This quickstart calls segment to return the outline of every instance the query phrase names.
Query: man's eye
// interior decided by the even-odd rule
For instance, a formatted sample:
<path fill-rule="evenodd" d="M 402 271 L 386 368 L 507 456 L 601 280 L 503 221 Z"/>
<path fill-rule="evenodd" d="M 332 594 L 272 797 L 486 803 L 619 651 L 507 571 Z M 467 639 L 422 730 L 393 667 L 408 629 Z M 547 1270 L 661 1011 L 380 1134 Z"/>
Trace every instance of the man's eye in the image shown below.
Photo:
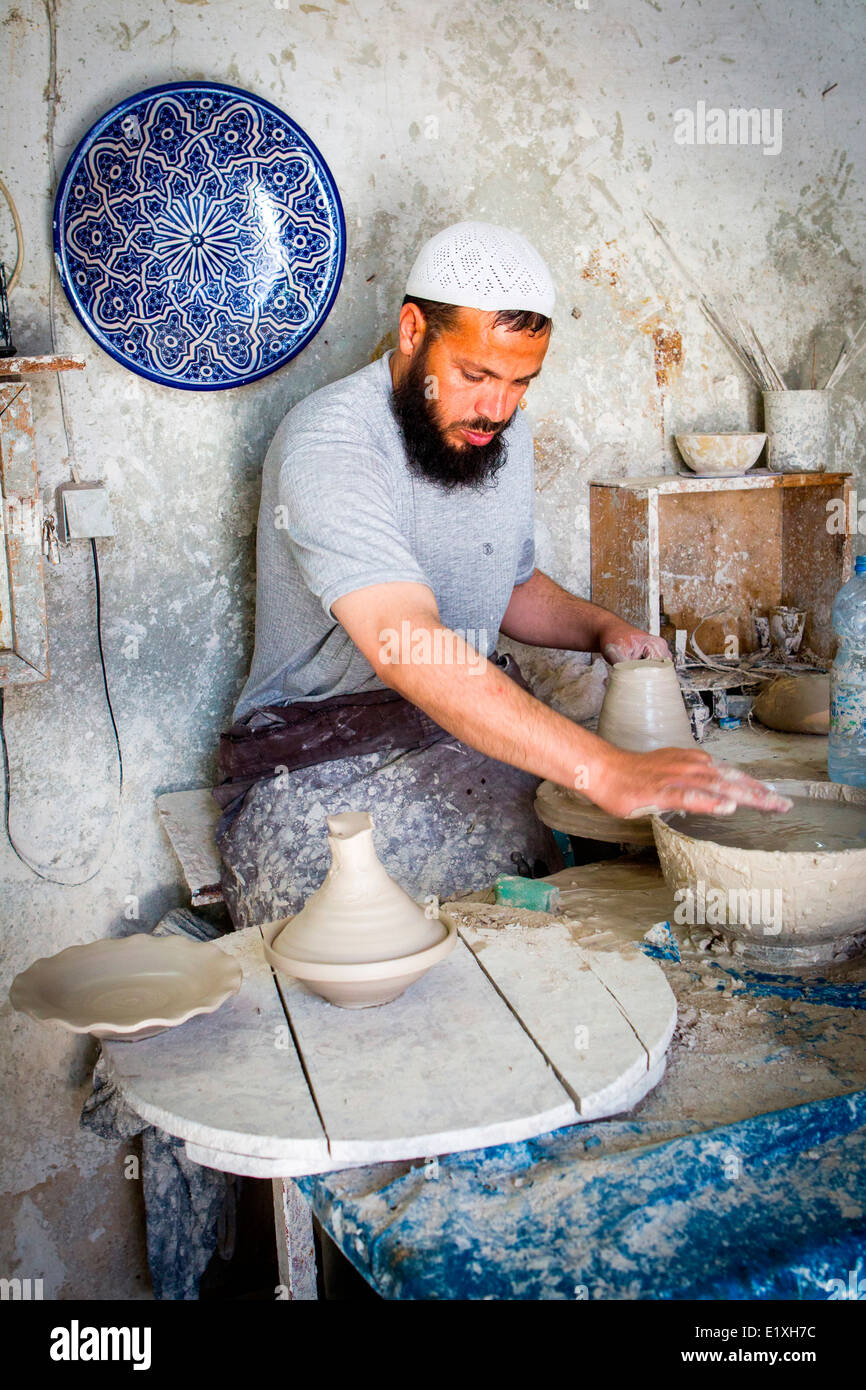
<path fill-rule="evenodd" d="M 464 370 L 461 369 L 464 379 L 471 382 L 479 382 L 484 379 L 481 375 L 473 375 Z"/>

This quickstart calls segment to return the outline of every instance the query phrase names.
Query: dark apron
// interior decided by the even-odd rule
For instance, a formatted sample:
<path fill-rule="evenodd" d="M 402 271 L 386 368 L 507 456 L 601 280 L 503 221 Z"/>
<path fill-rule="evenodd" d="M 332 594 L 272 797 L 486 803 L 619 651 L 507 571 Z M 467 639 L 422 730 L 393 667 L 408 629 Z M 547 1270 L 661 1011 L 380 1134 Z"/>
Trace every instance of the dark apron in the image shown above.
<path fill-rule="evenodd" d="M 408 752 L 423 749 L 450 735 L 421 710 L 392 689 L 385 689 L 318 700 L 262 707 L 242 717 L 220 736 L 218 758 L 221 780 L 212 793 L 224 812 L 223 824 L 227 824 L 249 790 L 258 780 L 318 764 L 372 752 Z M 529 689 L 512 655 L 494 653 L 489 659 L 525 690 Z"/>
<path fill-rule="evenodd" d="M 377 853 L 388 872 L 419 902 L 432 894 L 442 899 L 490 886 L 498 874 L 515 872 L 514 853 L 533 864 L 538 858 L 558 868 L 558 855 L 550 833 L 533 813 L 538 777 L 484 755 L 447 732 L 395 692 L 386 690 L 258 710 L 239 721 L 221 740 L 220 763 L 223 780 L 214 792 L 224 809 L 214 836 L 224 865 L 221 880 L 226 906 L 237 930 L 296 913 L 322 881 L 328 869 L 327 816 L 348 811 L 367 811 L 372 815 Z M 495 663 L 517 680 L 519 673 L 511 657 L 501 657 Z"/>

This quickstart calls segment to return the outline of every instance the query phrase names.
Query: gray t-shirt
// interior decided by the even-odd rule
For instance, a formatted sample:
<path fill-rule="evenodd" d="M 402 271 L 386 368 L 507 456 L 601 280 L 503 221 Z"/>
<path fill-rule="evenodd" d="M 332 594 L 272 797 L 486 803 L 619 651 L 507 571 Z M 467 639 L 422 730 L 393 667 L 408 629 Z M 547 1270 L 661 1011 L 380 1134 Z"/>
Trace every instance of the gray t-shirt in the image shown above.
<path fill-rule="evenodd" d="M 425 583 L 435 595 L 442 621 L 490 656 L 514 586 L 528 580 L 534 569 L 533 516 L 533 443 L 530 428 L 519 413 L 507 434 L 507 458 L 491 486 L 446 490 L 412 472 L 407 463 L 400 430 L 390 408 L 392 389 L 388 354 L 369 366 L 308 396 L 289 411 L 278 429 L 265 460 L 257 537 L 257 583 L 255 647 L 250 673 L 235 710 L 236 719 L 258 707 L 384 688 L 375 672 L 331 613 L 331 605 L 347 592 L 390 581 Z"/>

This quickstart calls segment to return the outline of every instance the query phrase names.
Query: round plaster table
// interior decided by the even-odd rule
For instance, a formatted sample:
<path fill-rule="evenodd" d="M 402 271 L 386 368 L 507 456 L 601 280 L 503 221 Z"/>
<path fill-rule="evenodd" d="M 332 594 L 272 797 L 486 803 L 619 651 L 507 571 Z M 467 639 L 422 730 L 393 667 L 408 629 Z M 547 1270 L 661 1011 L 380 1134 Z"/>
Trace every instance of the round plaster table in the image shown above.
<path fill-rule="evenodd" d="M 242 989 L 217 1011 L 140 1042 L 103 1044 L 109 1072 L 127 1103 L 148 1122 L 183 1140 L 190 1159 L 225 1172 L 273 1179 L 281 1280 L 290 1298 L 316 1297 L 311 1214 L 292 1179 L 370 1164 L 433 1157 L 516 1142 L 631 1109 L 661 1078 L 676 1018 L 675 998 L 659 966 L 631 944 L 598 950 L 577 941 L 579 923 L 485 904 L 460 904 L 458 944 L 449 957 L 396 1001 L 374 1009 L 337 1009 L 285 977 L 275 978 L 263 955 L 262 933 L 273 935 L 281 923 L 230 934 L 217 943 L 242 964 Z"/>

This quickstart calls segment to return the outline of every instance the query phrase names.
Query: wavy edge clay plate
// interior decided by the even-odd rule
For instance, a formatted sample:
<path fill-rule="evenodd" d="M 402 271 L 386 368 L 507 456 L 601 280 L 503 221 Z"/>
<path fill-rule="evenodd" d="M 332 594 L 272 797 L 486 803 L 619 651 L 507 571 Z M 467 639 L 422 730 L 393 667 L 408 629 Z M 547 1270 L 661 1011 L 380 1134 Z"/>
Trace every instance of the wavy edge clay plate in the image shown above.
<path fill-rule="evenodd" d="M 103 1040 L 132 1041 L 152 1037 L 197 1015 L 213 1012 L 241 988 L 243 973 L 240 964 L 212 942 L 193 942 L 177 936 L 156 937 L 144 933 L 121 938 L 112 938 L 71 946 L 52 956 L 38 959 L 13 979 L 9 998 L 14 1008 L 39 1021 L 57 1023 L 74 1034 L 89 1033 Z M 186 986 L 186 997 L 172 1003 L 160 994 L 160 982 L 168 976 Z M 114 989 L 118 995 L 113 1004 L 105 991 Z"/>

